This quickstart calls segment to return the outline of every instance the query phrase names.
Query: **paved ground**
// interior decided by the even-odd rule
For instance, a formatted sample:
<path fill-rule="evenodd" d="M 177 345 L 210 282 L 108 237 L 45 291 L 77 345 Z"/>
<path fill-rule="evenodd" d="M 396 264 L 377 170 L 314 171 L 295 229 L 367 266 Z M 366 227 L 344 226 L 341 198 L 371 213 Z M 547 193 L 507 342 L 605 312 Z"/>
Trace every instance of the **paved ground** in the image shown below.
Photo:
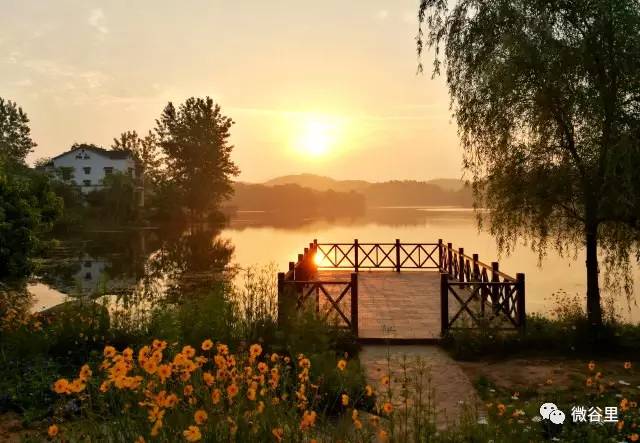
<path fill-rule="evenodd" d="M 436 424 L 440 429 L 459 420 L 463 414 L 475 411 L 479 401 L 471 382 L 460 366 L 439 347 L 433 345 L 399 346 L 365 345 L 359 354 L 359 358 L 366 372 L 368 382 L 378 388 L 381 378 L 386 375 L 391 374 L 391 386 L 396 407 L 402 408 L 401 399 L 402 380 L 404 376 L 403 366 L 406 366 L 409 382 L 409 392 L 415 393 L 417 389 L 415 383 L 420 379 L 418 359 L 426 365 L 428 375 L 424 378 L 423 391 L 427 384 L 433 392 L 433 402 L 436 415 Z"/>
<path fill-rule="evenodd" d="M 412 272 L 360 271 L 358 275 L 359 337 L 364 338 L 427 339 L 440 338 L 440 286 L 439 273 L 426 271 Z M 317 279 L 342 280 L 348 281 L 351 272 L 343 271 L 320 271 Z"/>

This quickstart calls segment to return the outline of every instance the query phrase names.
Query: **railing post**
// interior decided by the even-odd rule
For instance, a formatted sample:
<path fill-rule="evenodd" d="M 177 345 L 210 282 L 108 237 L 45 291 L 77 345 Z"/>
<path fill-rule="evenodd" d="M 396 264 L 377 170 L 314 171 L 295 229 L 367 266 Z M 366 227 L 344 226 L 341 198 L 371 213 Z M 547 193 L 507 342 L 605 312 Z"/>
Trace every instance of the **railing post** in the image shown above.
<path fill-rule="evenodd" d="M 357 273 L 352 273 L 350 285 L 351 285 L 351 324 L 353 332 L 356 338 L 358 337 L 358 284 Z"/>
<path fill-rule="evenodd" d="M 440 275 L 440 291 L 441 313 L 441 335 L 444 336 L 447 332 L 449 328 L 449 319 L 448 296 L 448 286 L 449 274 L 443 272 Z"/>
<path fill-rule="evenodd" d="M 401 246 L 400 243 L 400 239 L 396 239 L 395 241 L 396 263 L 396 272 L 400 272 L 401 268 L 400 255 L 400 250 Z"/>
<path fill-rule="evenodd" d="M 472 280 L 476 281 L 479 280 L 479 267 L 478 263 L 479 259 L 479 255 L 478 254 L 474 254 L 472 255 L 473 263 L 472 276 Z"/>
<path fill-rule="evenodd" d="M 494 313 L 497 313 L 499 308 L 497 305 L 499 298 L 499 287 L 495 284 L 491 289 L 491 296 Z M 491 282 L 499 282 L 499 274 L 498 276 L 499 268 L 499 262 L 491 262 L 492 270 Z"/>
<path fill-rule="evenodd" d="M 521 330 L 524 331 L 526 324 L 525 298 L 525 273 L 517 273 L 516 276 L 517 294 L 517 298 L 518 323 Z"/>
<path fill-rule="evenodd" d="M 359 260 L 359 246 L 358 239 L 354 239 L 354 268 L 356 273 L 358 272 Z"/>
<path fill-rule="evenodd" d="M 438 264 L 439 272 L 443 272 L 443 265 L 442 261 L 443 257 L 443 252 L 442 247 L 443 249 L 443 243 L 442 239 L 439 239 L 438 242 Z"/>
<path fill-rule="evenodd" d="M 459 254 L 459 265 L 458 270 L 459 274 L 457 278 L 460 282 L 464 282 L 465 281 L 464 268 L 464 248 L 459 248 L 458 252 Z"/>
<path fill-rule="evenodd" d="M 295 267 L 295 279 L 296 281 L 305 280 L 306 278 L 304 275 L 304 268 L 303 264 L 304 260 L 304 255 L 302 254 L 298 254 L 298 260 Z"/>
<path fill-rule="evenodd" d="M 278 301 L 277 299 L 278 307 L 278 315 L 277 319 L 279 327 L 283 325 L 285 312 L 284 305 L 285 301 L 284 298 L 284 289 L 285 273 L 281 272 L 277 276 L 277 287 Z"/>
<path fill-rule="evenodd" d="M 452 243 L 447 243 L 448 264 L 448 268 L 446 271 L 451 277 L 452 275 L 453 270 L 452 265 L 452 258 L 453 252 L 452 254 L 453 247 Z"/>

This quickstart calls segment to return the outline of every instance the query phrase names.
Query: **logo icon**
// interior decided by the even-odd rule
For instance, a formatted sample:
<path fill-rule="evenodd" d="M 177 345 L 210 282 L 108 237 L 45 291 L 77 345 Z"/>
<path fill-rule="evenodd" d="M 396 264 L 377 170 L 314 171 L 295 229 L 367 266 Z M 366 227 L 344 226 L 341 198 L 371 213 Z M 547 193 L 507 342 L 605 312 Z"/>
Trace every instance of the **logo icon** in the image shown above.
<path fill-rule="evenodd" d="M 549 419 L 550 417 L 551 412 L 558 410 L 557 406 L 553 403 L 544 403 L 540 408 L 540 415 L 541 415 L 543 419 Z"/>

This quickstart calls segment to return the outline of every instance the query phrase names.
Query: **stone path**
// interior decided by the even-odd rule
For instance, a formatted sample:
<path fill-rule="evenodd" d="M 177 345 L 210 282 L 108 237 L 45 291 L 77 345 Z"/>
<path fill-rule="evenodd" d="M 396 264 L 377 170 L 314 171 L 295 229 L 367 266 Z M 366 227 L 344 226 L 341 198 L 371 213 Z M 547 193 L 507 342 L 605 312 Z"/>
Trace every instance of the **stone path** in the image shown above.
<path fill-rule="evenodd" d="M 394 398 L 398 399 L 400 395 L 401 384 L 399 380 L 403 377 L 403 361 L 405 356 L 410 380 L 416 377 L 417 359 L 421 359 L 427 366 L 430 379 L 430 386 L 433 391 L 437 426 L 441 429 L 452 423 L 458 422 L 465 412 L 474 409 L 480 403 L 475 390 L 470 380 L 462 369 L 446 352 L 436 345 L 416 345 L 402 346 L 364 345 L 359 355 L 360 362 L 365 370 L 368 382 L 378 390 L 381 377 L 391 373 L 391 385 Z"/>

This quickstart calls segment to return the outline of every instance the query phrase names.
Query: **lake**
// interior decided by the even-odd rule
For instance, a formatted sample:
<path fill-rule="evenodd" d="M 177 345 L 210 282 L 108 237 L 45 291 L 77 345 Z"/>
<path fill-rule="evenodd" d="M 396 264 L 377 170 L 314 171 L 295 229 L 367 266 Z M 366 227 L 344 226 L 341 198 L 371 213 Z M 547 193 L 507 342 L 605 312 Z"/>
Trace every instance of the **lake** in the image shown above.
<path fill-rule="evenodd" d="M 292 216 L 279 216 L 258 212 L 237 212 L 224 227 L 192 227 L 186 230 L 167 228 L 131 231 L 91 232 L 64 240 L 43 263 L 42 270 L 29 284 L 29 290 L 37 299 L 33 309 L 40 310 L 62 302 L 65 297 L 95 292 L 116 293 L 147 286 L 162 291 L 186 291 L 230 275 L 229 269 L 245 269 L 251 266 L 273 265 L 282 272 L 313 239 L 323 242 L 352 242 L 356 237 L 361 242 L 394 242 L 396 238 L 404 242 L 436 242 L 439 238 L 465 249 L 466 254 L 478 253 L 482 262 L 500 261 L 500 270 L 511 275 L 521 272 L 526 273 L 527 312 L 547 313 L 554 305 L 554 294 L 563 291 L 570 295 L 585 293 L 584 253 L 580 250 L 573 257 L 562 257 L 550 250 L 540 264 L 538 255 L 525 245 L 518 245 L 510 255 L 499 256 L 494 239 L 486 232 L 479 232 L 474 211 L 463 208 L 394 207 L 370 209 L 366 214 L 350 218 L 322 219 L 297 219 Z M 616 308 L 624 319 L 640 322 L 640 310 L 633 300 L 630 304 L 623 294 L 614 297 Z M 635 264 L 633 277 L 636 285 L 640 285 L 640 268 Z"/>

